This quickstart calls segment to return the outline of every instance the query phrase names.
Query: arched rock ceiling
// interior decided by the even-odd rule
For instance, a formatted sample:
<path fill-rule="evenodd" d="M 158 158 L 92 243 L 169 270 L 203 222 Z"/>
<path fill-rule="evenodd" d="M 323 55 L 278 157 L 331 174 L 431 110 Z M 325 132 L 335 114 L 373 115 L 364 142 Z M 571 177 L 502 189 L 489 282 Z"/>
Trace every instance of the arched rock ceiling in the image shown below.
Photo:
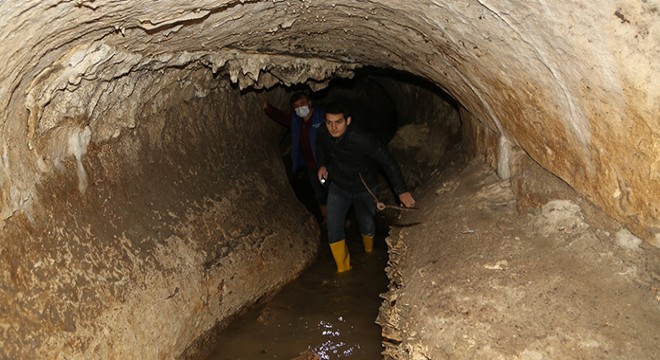
<path fill-rule="evenodd" d="M 35 144 L 42 128 L 60 126 L 63 118 L 96 118 L 103 110 L 104 97 L 119 96 L 115 84 L 121 81 L 133 90 L 162 86 L 163 78 L 139 75 L 172 67 L 226 74 L 242 86 L 270 87 L 275 83 L 293 84 L 307 81 L 320 88 L 330 76 L 349 76 L 354 68 L 366 65 L 403 70 L 425 78 L 452 94 L 465 108 L 528 152 L 536 160 L 646 238 L 660 243 L 660 168 L 659 29 L 658 1 L 503 1 L 499 0 L 429 1 L 332 1 L 300 0 L 240 1 L 145 1 L 77 0 L 4 2 L 0 7 L 3 26 L 0 30 L 2 67 L 0 74 L 2 169 L 2 219 L 29 201 L 34 184 L 48 167 Z M 89 122 L 90 130 L 80 129 L 79 141 L 103 142 L 110 137 Z M 204 96 L 204 82 L 200 82 L 194 96 Z M 140 102 L 140 97 L 129 91 L 125 98 Z M 136 126 L 129 121 L 117 128 Z"/>

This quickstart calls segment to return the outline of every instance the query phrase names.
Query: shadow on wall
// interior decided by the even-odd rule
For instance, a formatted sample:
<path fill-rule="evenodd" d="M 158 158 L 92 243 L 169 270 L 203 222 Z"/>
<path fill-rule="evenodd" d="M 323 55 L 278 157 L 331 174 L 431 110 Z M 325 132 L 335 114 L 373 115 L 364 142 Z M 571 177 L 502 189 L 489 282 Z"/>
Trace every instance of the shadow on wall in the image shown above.
<path fill-rule="evenodd" d="M 394 135 L 399 125 L 395 102 L 387 88 L 379 82 L 368 72 L 363 72 L 356 75 L 355 79 L 336 79 L 332 81 L 329 87 L 316 94 L 319 104 L 323 105 L 333 101 L 341 101 L 347 108 L 355 126 L 375 133 L 381 142 L 388 143 Z"/>
<path fill-rule="evenodd" d="M 456 112 L 456 120 L 458 105 L 456 100 L 434 84 L 416 76 L 400 71 L 376 68 L 365 68 L 356 72 L 354 79 L 334 79 L 327 88 L 314 94 L 315 99 L 321 104 L 339 100 L 345 103 L 351 114 L 355 125 L 378 134 L 379 140 L 386 144 L 391 141 L 398 129 L 410 123 L 433 122 L 443 122 L 449 113 Z"/>
<path fill-rule="evenodd" d="M 461 124 L 457 108 L 458 104 L 454 99 L 435 85 L 418 77 L 405 73 L 386 69 L 366 68 L 357 72 L 354 78 L 350 79 L 339 78 L 332 80 L 329 87 L 310 94 L 314 103 L 322 107 L 333 101 L 340 101 L 345 104 L 356 126 L 375 133 L 383 144 L 387 144 L 400 165 L 410 187 L 414 188 L 440 166 L 439 161 L 451 141 L 460 141 Z M 280 150 L 291 184 L 300 199 L 313 214 L 320 215 L 314 202 L 306 202 L 312 191 L 306 178 L 301 178 L 291 173 L 290 147 L 291 143 L 290 133 L 286 132 L 280 140 Z M 302 86 L 287 89 L 279 88 L 272 92 L 269 97 L 280 97 L 280 108 L 290 110 L 288 102 L 282 105 L 281 101 L 287 101 L 291 93 L 299 91 L 309 92 L 309 88 Z M 382 184 L 381 189 L 386 189 L 388 185 Z"/>
<path fill-rule="evenodd" d="M 276 100 L 272 103 L 284 110 L 290 111 L 290 105 L 282 101 L 288 102 L 290 95 L 296 92 L 308 92 L 314 104 L 324 108 L 329 102 L 340 101 L 345 104 L 353 120 L 352 125 L 374 132 L 383 144 L 387 144 L 395 134 L 398 126 L 397 112 L 394 99 L 390 95 L 385 87 L 373 78 L 368 71 L 357 75 L 352 79 L 342 79 L 338 78 L 331 81 L 330 86 L 321 91 L 311 92 L 308 87 L 302 85 L 289 88 L 278 88 L 268 94 L 268 99 Z M 313 195 L 313 191 L 308 181 L 306 171 L 299 171 L 295 174 L 292 173 L 291 164 L 291 132 L 287 130 L 282 135 L 279 142 L 280 153 L 291 186 L 294 190 L 298 198 L 313 215 L 320 221 L 321 215 Z"/>

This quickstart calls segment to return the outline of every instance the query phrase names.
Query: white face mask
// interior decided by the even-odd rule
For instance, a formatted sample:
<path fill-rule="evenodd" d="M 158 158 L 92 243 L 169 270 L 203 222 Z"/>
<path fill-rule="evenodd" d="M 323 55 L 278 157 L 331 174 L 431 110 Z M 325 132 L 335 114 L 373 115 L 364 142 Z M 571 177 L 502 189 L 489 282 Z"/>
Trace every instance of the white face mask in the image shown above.
<path fill-rule="evenodd" d="M 310 111 L 310 110 L 309 106 L 302 106 L 295 109 L 295 114 L 304 119 L 305 118 L 309 115 Z"/>

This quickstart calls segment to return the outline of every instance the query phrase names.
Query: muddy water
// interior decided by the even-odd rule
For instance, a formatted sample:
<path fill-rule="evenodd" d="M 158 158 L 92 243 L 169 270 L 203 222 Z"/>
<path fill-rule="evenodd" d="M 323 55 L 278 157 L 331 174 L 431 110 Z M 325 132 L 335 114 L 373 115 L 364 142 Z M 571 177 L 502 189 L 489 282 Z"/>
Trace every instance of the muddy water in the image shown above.
<path fill-rule="evenodd" d="M 372 360 L 381 358 L 381 328 L 374 323 L 382 300 L 378 295 L 386 291 L 387 279 L 384 270 L 387 260 L 386 246 L 384 242 L 385 230 L 380 230 L 376 236 L 374 253 L 364 254 L 359 234 L 351 229 L 348 236 L 353 270 L 343 274 L 337 274 L 327 242 L 323 242 L 319 258 L 300 278 L 288 285 L 269 302 L 256 307 L 233 322 L 219 337 L 220 341 L 208 360 L 220 360 L 292 359 L 307 351 L 317 354 L 320 359 L 337 359 Z"/>

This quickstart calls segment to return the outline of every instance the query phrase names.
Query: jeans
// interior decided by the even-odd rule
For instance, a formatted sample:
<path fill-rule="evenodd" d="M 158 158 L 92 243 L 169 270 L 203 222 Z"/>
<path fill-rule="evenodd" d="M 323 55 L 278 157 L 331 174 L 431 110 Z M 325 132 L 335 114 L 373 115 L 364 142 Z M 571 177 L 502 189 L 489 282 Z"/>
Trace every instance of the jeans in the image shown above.
<path fill-rule="evenodd" d="M 327 205 L 327 215 L 328 237 L 329 242 L 333 243 L 341 240 L 345 240 L 346 236 L 344 227 L 346 216 L 351 205 L 354 205 L 357 221 L 362 235 L 375 236 L 375 222 L 376 204 L 372 196 L 366 191 L 354 193 L 348 192 L 341 189 L 333 183 L 330 183 L 328 192 Z"/>

